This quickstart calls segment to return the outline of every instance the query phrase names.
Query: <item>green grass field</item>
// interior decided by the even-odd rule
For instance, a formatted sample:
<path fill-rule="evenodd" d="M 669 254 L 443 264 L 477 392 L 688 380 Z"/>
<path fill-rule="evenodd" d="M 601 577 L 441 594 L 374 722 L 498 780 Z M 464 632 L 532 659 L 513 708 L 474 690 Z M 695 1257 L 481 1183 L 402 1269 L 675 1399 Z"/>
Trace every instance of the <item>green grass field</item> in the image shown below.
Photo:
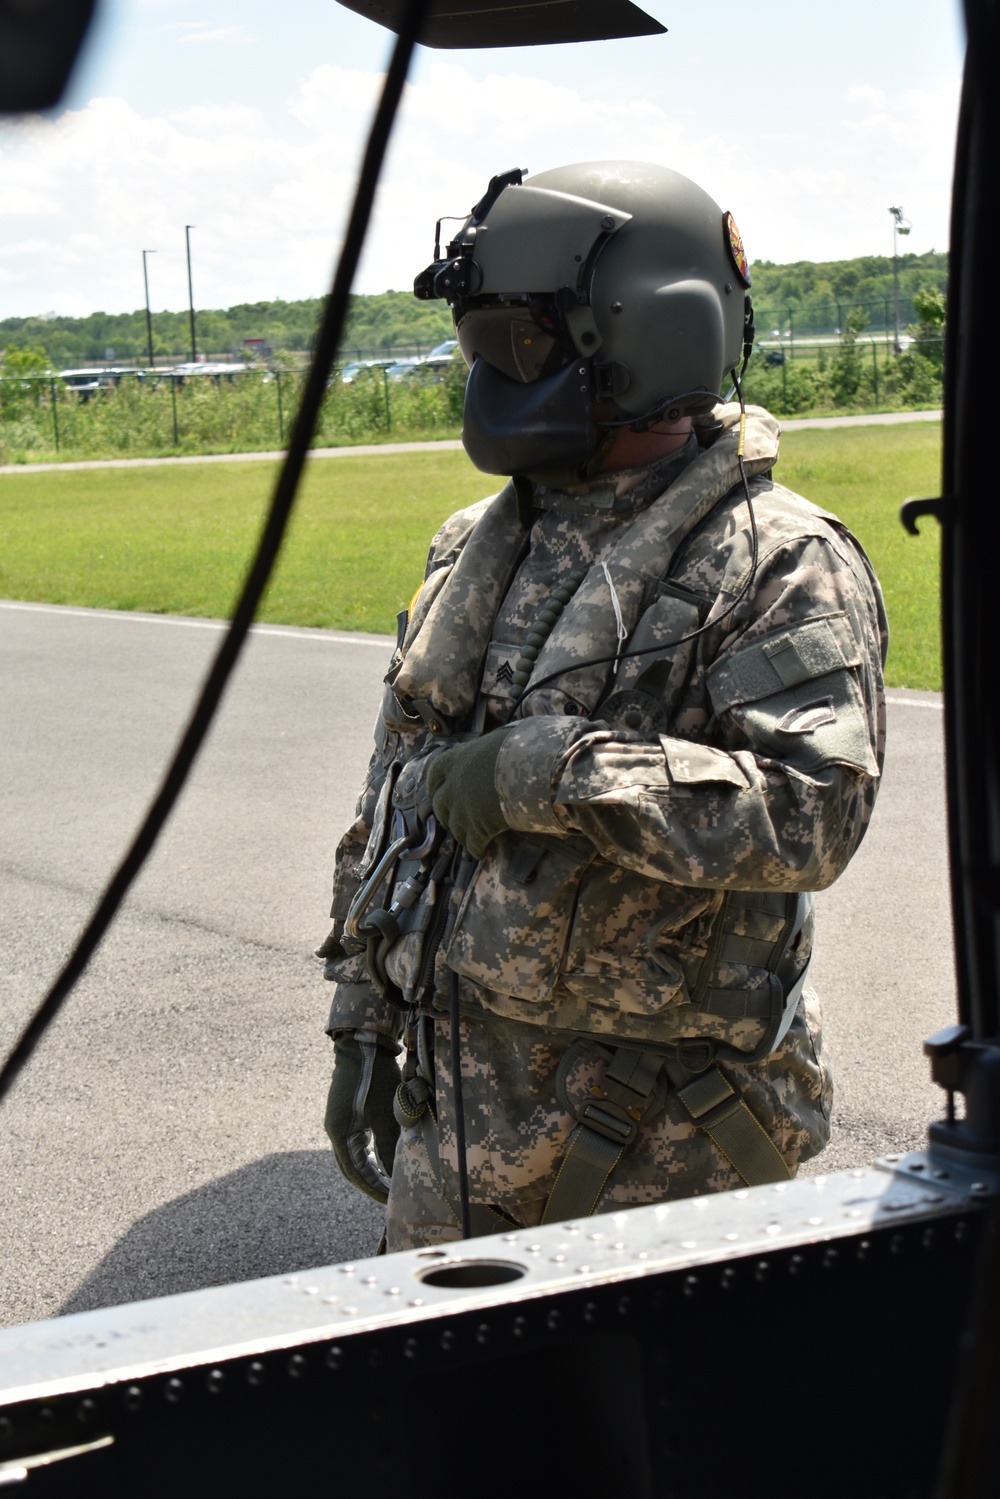
<path fill-rule="evenodd" d="M 794 431 L 782 436 L 776 478 L 847 522 L 868 552 L 882 585 L 890 627 L 890 647 L 885 678 L 890 686 L 941 690 L 940 640 L 939 529 L 935 520 L 922 520 L 920 536 L 909 536 L 899 521 L 900 506 L 906 498 L 941 494 L 941 427 L 935 423 Z"/>
<path fill-rule="evenodd" d="M 273 479 L 273 465 L 257 462 L 8 475 L 0 478 L 0 596 L 13 599 L 212 617 L 228 616 L 254 545 Z M 287 543 L 260 613 L 267 621 L 390 633 L 422 575 L 428 541 L 449 512 L 490 492 L 491 483 L 459 451 L 314 460 L 309 467 Z M 882 580 L 893 637 L 887 675 L 892 686 L 940 688 L 937 527 L 927 521 L 919 538 L 906 537 L 897 518 L 903 498 L 940 492 L 940 428 L 932 423 L 906 426 L 835 429 L 786 433 L 776 477 L 847 521 L 865 545 Z"/>

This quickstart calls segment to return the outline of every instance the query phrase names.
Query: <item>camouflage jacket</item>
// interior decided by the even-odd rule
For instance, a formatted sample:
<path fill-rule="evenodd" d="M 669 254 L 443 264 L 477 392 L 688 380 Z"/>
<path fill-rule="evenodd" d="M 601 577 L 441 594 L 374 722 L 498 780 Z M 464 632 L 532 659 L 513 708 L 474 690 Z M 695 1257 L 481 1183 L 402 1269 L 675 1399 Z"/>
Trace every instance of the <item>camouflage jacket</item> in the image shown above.
<path fill-rule="evenodd" d="M 887 630 L 878 587 L 862 549 L 838 520 L 772 481 L 779 428 L 766 411 L 749 409 L 745 450 L 752 514 L 736 463 L 738 408 L 727 405 L 680 453 L 648 469 L 605 475 L 571 493 L 535 485 L 529 525 L 513 487 L 449 518 L 432 542 L 425 581 L 389 670 L 374 754 L 353 823 L 338 851 L 327 975 L 338 980 L 329 1029 L 367 1027 L 398 1035 L 400 1015 L 377 997 L 360 957 L 338 943 L 354 892 L 385 844 L 390 806 L 413 804 L 428 756 L 456 735 L 514 722 L 499 755 L 496 783 L 510 830 L 494 840 L 477 866 L 469 859 L 453 891 L 427 1004 L 435 1006 L 447 966 L 460 975 L 462 1009 L 569 1033 L 655 1044 L 702 1036 L 749 1054 L 765 1035 L 777 953 L 790 937 L 795 892 L 819 890 L 837 878 L 857 848 L 871 815 L 885 744 L 882 679 Z M 388 967 L 408 995 L 420 965 L 420 933 L 400 941 Z M 530 664 L 522 648 L 561 584 L 571 596 Z M 795 936 L 794 971 L 809 961 L 809 927 Z M 531 669 L 526 690 L 511 682 L 518 667 Z"/>

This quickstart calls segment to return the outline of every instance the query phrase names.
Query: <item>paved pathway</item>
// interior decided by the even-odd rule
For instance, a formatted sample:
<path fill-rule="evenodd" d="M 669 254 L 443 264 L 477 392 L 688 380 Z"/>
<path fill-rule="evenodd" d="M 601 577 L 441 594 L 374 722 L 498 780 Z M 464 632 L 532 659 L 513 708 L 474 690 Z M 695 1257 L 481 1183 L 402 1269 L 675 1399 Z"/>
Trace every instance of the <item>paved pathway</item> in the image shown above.
<path fill-rule="evenodd" d="M 310 952 L 326 933 L 332 848 L 352 813 L 391 642 L 385 637 L 262 625 L 256 627 L 200 762 L 154 856 L 86 976 L 0 1112 L 0 1324 L 306 1267 L 371 1252 L 380 1234 L 378 1207 L 338 1182 L 320 1125 L 331 1050 L 322 1032 L 328 992 Z M 0 1015 L 0 1053 L 6 1051 L 62 962 L 152 794 L 222 627 L 217 621 L 0 602 L 0 638 L 5 686 L 0 756 L 0 962 L 5 998 Z M 871 833 L 845 876 L 818 900 L 817 985 L 824 997 L 839 1086 L 834 1143 L 821 1160 L 823 1170 L 868 1160 L 885 1149 L 918 1146 L 940 1103 L 919 1048 L 922 1038 L 954 1018 L 945 849 L 941 701 L 936 693 L 890 693 L 890 756 Z"/>
<path fill-rule="evenodd" d="M 28 464 L 0 465 L 0 475 L 131 467 L 267 461 L 274 462 L 284 457 L 282 450 L 248 453 L 126 459 L 114 459 Z M 940 421 L 941 411 L 925 411 L 817 418 L 789 419 L 782 422 L 782 431 L 810 428 L 868 425 L 892 425 L 911 422 Z M 341 458 L 380 454 L 393 454 L 427 451 L 454 451 L 463 448 L 459 440 L 378 444 L 331 448 L 317 448 L 310 451 L 310 458 Z"/>

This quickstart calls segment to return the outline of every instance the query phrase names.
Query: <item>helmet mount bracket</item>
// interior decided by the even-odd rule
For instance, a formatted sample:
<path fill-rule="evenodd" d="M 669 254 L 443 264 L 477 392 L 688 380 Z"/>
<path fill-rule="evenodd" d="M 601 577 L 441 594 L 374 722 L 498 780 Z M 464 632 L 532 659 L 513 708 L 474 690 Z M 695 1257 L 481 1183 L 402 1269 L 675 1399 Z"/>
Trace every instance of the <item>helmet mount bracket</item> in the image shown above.
<path fill-rule="evenodd" d="M 585 357 L 589 357 L 596 353 L 603 341 L 592 308 L 588 302 L 582 305 L 579 303 L 562 312 L 565 326 L 578 352 Z M 560 305 L 556 297 L 556 306 Z"/>
<path fill-rule="evenodd" d="M 626 393 L 631 383 L 631 377 L 628 369 L 625 365 L 614 361 L 602 362 L 594 361 L 592 368 L 594 380 L 594 395 L 597 400 L 613 400 L 617 397 Z"/>

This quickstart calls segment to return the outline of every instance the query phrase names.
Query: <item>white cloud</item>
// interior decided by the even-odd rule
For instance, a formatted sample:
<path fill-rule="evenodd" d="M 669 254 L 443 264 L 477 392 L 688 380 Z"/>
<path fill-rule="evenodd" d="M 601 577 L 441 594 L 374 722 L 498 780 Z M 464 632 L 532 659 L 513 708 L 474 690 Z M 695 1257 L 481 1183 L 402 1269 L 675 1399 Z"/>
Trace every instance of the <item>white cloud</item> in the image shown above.
<path fill-rule="evenodd" d="M 187 129 L 197 133 L 211 136 L 216 134 L 237 135 L 249 135 L 257 133 L 263 128 L 264 117 L 261 111 L 251 106 L 233 104 L 229 105 L 195 105 L 179 111 L 170 111 L 165 118 L 182 130 Z"/>
<path fill-rule="evenodd" d="M 185 23 L 189 29 L 177 39 L 183 44 L 194 43 L 209 43 L 248 44 L 254 42 L 255 38 L 247 32 L 245 26 L 211 27 L 204 23 Z"/>
<path fill-rule="evenodd" d="M 99 98 L 58 118 L 0 128 L 0 191 L 9 231 L 0 243 L 1 315 L 52 306 L 72 313 L 138 307 L 142 300 L 141 248 L 158 249 L 149 271 L 153 306 L 185 306 L 184 223 L 198 225 L 192 237 L 195 297 L 201 307 L 274 296 L 301 297 L 325 291 L 380 80 L 375 73 L 322 65 L 305 78 L 283 112 L 266 117 L 252 105 L 203 104 L 150 117 L 120 98 Z M 565 84 L 508 72 L 476 80 L 459 63 L 435 60 L 405 94 L 401 127 L 394 136 L 358 285 L 365 291 L 407 286 L 431 255 L 435 218 L 467 211 L 495 172 L 517 165 L 538 171 L 567 161 L 624 157 L 662 161 L 695 178 L 737 217 L 751 256 L 776 260 L 837 258 L 892 249 L 887 205 L 901 202 L 914 224 L 911 248 L 945 247 L 956 88 L 885 95 L 868 86 L 843 87 L 837 127 L 809 130 L 783 122 L 782 112 L 756 110 L 725 135 L 716 109 L 701 119 L 642 97 L 603 99 Z"/>

